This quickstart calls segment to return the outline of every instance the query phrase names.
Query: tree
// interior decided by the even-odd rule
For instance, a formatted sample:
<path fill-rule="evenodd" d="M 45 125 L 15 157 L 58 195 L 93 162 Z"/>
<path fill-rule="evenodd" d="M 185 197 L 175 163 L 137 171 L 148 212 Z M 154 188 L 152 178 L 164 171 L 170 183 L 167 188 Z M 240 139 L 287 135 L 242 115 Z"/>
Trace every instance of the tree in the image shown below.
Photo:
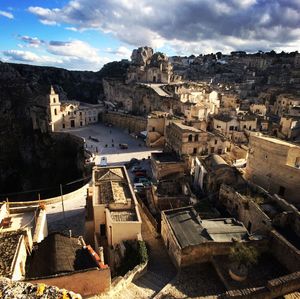
<path fill-rule="evenodd" d="M 237 269 L 240 270 L 242 266 L 244 266 L 248 268 L 253 265 L 257 263 L 258 258 L 259 254 L 256 248 L 252 246 L 247 246 L 242 243 L 238 242 L 231 249 L 230 258 L 233 262 L 237 264 Z"/>

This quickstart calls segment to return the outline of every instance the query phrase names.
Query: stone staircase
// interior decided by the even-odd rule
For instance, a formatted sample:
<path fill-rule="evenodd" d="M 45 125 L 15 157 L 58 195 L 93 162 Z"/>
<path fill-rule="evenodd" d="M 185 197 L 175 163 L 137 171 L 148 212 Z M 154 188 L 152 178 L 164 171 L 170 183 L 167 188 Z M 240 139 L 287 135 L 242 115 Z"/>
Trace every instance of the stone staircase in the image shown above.
<path fill-rule="evenodd" d="M 170 280 L 166 278 L 151 271 L 149 271 L 137 280 L 132 283 L 133 284 L 139 288 L 141 292 L 145 294 L 146 297 L 139 297 L 142 298 L 152 298 L 160 291 L 166 286 L 169 281 Z"/>

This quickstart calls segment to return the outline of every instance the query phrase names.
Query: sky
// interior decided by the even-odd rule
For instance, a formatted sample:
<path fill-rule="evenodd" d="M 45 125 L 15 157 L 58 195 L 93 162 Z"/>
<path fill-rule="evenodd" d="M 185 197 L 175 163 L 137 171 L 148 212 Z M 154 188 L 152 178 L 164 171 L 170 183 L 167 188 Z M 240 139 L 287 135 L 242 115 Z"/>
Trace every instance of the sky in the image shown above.
<path fill-rule="evenodd" d="M 220 51 L 225 54 L 235 50 L 245 50 L 249 52 L 266 51 L 274 50 L 278 52 L 284 51 L 288 52 L 300 50 L 300 0 L 140 0 L 0 0 L 0 61 L 60 67 L 75 70 L 87 70 L 98 71 L 107 62 L 116 60 L 129 59 L 133 49 L 142 46 L 151 46 L 156 51 L 161 51 L 170 56 L 177 55 L 205 54 Z"/>

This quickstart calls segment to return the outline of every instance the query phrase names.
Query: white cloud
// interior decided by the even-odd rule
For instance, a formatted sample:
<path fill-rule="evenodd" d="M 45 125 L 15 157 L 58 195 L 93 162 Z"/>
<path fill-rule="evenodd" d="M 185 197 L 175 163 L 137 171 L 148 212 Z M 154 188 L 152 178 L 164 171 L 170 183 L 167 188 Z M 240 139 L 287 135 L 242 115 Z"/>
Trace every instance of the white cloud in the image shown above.
<path fill-rule="evenodd" d="M 15 50 L 8 50 L 2 52 L 4 55 L 14 61 L 28 62 L 44 64 L 53 63 L 60 64 L 64 62 L 60 59 L 44 55 L 39 55 L 35 53 L 29 51 Z"/>
<path fill-rule="evenodd" d="M 10 12 L 8 12 L 0 10 L 0 15 L 10 19 L 14 19 L 14 15 Z"/>
<path fill-rule="evenodd" d="M 275 0 L 271 1 L 259 0 L 196 0 L 172 0 L 168 1 L 152 0 L 72 0 L 62 7 L 53 9 L 38 7 L 31 7 L 27 10 L 33 13 L 45 24 L 65 24 L 74 30 L 82 31 L 88 29 L 94 29 L 114 35 L 118 40 L 133 46 L 139 46 L 148 45 L 158 49 L 163 46 L 170 47 L 174 44 L 179 48 L 174 48 L 175 51 L 180 51 L 190 45 L 195 45 L 195 49 L 204 48 L 200 45 L 207 45 L 210 50 L 216 49 L 225 50 L 243 44 L 247 45 L 251 42 L 264 43 L 271 47 L 279 45 L 283 47 L 292 45 L 300 36 L 295 30 L 300 27 L 300 0 Z M 233 38 L 230 42 L 226 43 L 231 36 Z M 236 41 L 235 45 L 232 40 Z"/>
<path fill-rule="evenodd" d="M 35 64 L 54 66 L 63 67 L 68 69 L 81 70 L 90 70 L 97 71 L 101 69 L 103 65 L 111 60 L 109 57 L 101 56 L 98 52 L 98 50 L 87 43 L 80 40 L 64 41 L 44 41 L 36 37 L 23 36 L 19 36 L 19 39 L 23 41 L 27 46 L 34 45 L 39 45 L 35 48 L 36 52 L 21 50 L 12 50 L 2 51 L 3 57 L 6 61 L 15 62 L 23 62 Z M 118 53 L 126 53 L 126 48 L 120 48 Z M 24 48 L 24 44 L 20 44 L 19 47 Z"/>

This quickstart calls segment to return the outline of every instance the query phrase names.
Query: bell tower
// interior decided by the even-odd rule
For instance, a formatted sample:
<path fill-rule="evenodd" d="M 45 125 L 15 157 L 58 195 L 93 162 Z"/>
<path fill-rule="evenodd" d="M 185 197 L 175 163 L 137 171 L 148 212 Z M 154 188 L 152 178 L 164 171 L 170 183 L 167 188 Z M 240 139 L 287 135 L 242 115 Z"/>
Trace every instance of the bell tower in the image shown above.
<path fill-rule="evenodd" d="M 58 125 L 59 127 L 59 121 L 61 118 L 61 104 L 59 100 L 59 95 L 55 93 L 53 86 L 51 84 L 50 96 L 49 94 L 50 108 L 51 123 L 51 128 L 53 132 L 59 130 Z"/>

